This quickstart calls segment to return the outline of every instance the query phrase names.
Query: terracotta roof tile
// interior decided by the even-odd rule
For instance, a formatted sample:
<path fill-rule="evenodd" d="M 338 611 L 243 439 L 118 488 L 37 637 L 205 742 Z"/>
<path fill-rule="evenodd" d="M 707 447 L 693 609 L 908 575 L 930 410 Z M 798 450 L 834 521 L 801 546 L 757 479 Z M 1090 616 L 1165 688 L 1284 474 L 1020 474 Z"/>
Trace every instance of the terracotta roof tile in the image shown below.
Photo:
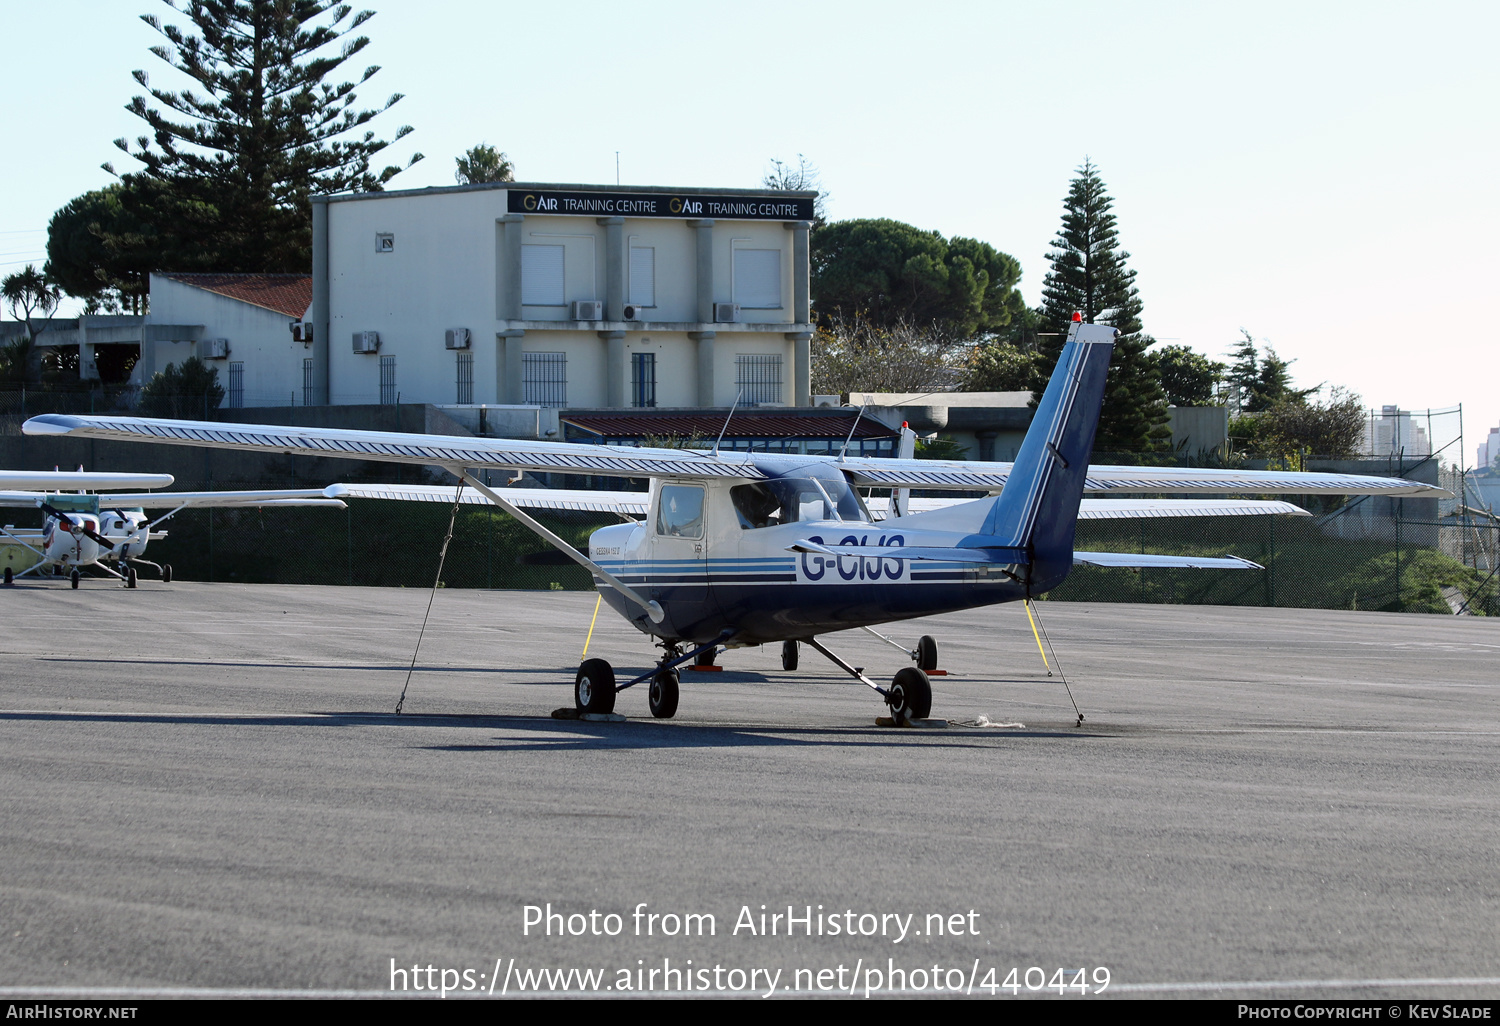
<path fill-rule="evenodd" d="M 584 432 L 610 438 L 690 436 L 694 434 L 712 439 L 725 427 L 726 411 L 655 411 L 608 411 L 566 412 L 560 416 L 564 422 Z M 852 409 L 789 409 L 761 410 L 740 408 L 730 419 L 726 437 L 843 437 L 848 435 L 859 412 Z M 854 439 L 888 437 L 897 433 L 871 418 L 862 417 L 854 433 Z"/>
<path fill-rule="evenodd" d="M 312 275 L 290 274 L 224 273 L 163 273 L 161 277 L 296 318 L 300 319 L 312 304 Z"/>

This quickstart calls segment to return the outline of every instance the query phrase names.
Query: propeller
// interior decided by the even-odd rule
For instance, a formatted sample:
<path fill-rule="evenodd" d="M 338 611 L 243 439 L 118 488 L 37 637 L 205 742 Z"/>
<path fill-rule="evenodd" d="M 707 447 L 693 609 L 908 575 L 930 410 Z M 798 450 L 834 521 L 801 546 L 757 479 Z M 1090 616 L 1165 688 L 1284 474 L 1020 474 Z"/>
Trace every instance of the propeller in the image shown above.
<path fill-rule="evenodd" d="M 70 514 L 59 510 L 44 502 L 39 502 L 38 506 L 46 514 L 57 518 L 68 523 L 71 530 L 88 538 L 98 544 L 106 551 L 111 551 L 115 546 L 116 542 L 105 537 L 92 530 L 86 524 L 75 522 Z"/>

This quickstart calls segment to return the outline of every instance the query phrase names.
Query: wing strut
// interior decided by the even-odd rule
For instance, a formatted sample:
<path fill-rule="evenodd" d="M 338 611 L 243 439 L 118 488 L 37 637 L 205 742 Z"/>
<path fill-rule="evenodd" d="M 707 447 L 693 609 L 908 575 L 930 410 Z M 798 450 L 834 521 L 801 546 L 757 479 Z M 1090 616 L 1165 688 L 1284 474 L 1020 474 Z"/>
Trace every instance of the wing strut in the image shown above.
<path fill-rule="evenodd" d="M 571 559 L 604 581 L 627 599 L 644 610 L 653 623 L 661 623 L 665 615 L 663 609 L 657 602 L 647 599 L 585 556 L 571 545 L 504 498 L 498 493 L 468 473 L 466 468 L 447 466 L 448 470 Z"/>

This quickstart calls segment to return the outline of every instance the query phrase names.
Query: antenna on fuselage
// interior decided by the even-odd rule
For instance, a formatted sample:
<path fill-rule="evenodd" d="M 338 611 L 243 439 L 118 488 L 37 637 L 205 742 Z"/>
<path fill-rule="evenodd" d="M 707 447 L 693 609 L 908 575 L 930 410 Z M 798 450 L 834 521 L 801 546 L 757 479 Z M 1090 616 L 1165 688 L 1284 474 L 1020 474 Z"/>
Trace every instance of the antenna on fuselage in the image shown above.
<path fill-rule="evenodd" d="M 866 406 L 870 404 L 872 398 L 869 394 L 865 394 L 864 398 L 864 402 L 859 409 L 855 420 L 837 458 L 837 462 L 843 462 L 846 450 L 859 423 Z"/>
<path fill-rule="evenodd" d="M 738 403 L 743 394 L 743 389 L 740 389 L 723 426 L 716 442 L 713 452 L 714 457 L 718 457 L 720 445 L 729 425 Z"/>

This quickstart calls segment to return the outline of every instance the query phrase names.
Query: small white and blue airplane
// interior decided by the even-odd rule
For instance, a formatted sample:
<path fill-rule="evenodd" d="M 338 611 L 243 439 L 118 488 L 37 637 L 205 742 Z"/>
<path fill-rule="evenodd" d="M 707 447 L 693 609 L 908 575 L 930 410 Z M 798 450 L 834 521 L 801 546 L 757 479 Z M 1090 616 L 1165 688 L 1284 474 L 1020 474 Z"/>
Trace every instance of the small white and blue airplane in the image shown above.
<path fill-rule="evenodd" d="M 604 601 L 655 642 L 662 652 L 653 669 L 621 684 L 607 661 L 588 658 L 574 676 L 575 705 L 582 713 L 612 713 L 617 692 L 648 681 L 648 707 L 657 718 L 675 715 L 679 697 L 678 666 L 730 648 L 782 642 L 784 667 L 795 668 L 798 643 L 808 644 L 882 697 L 899 723 L 929 716 L 935 647 L 928 638 L 912 653 L 919 665 L 902 668 L 884 688 L 820 643 L 820 634 L 1035 597 L 1061 584 L 1073 566 L 1263 569 L 1249 560 L 1074 551 L 1074 533 L 1079 517 L 1304 513 L 1290 503 L 1223 499 L 1083 499 L 1085 492 L 1129 495 L 1321 494 L 1448 495 L 1440 489 L 1409 480 L 1309 473 L 1088 465 L 1116 329 L 1080 323 L 1077 316 L 1014 464 L 699 451 L 101 416 L 42 415 L 25 422 L 25 434 L 166 443 L 443 466 L 459 480 L 459 489 L 338 485 L 327 496 L 462 500 L 467 485 L 476 500 L 497 505 L 591 572 Z M 492 469 L 650 479 L 650 492 L 578 492 L 488 487 L 477 471 Z M 594 531 L 585 555 L 522 511 L 521 506 L 609 510 L 633 519 Z M 858 488 L 989 491 L 989 498 L 933 503 L 910 513 L 897 498 L 885 520 L 875 520 L 859 492 Z"/>
<path fill-rule="evenodd" d="M 143 559 L 149 542 L 167 537 L 155 527 L 185 508 L 292 506 L 347 507 L 344 502 L 317 489 L 254 491 L 188 492 L 154 491 L 172 485 L 173 475 L 90 472 L 81 470 L 68 472 L 0 471 L 0 507 L 38 507 L 45 516 L 42 529 L 19 529 L 10 524 L 0 528 L 0 538 L 30 551 L 35 558 L 18 572 L 8 557 L 3 568 L 3 582 L 7 587 L 23 576 L 66 575 L 74 589 L 79 588 L 83 570 L 92 568 L 133 588 L 137 587 L 137 564 L 154 567 L 164 583 L 171 583 L 173 568 Z M 152 518 L 145 511 L 167 509 L 166 514 Z M 125 488 L 139 489 L 131 492 L 112 491 Z"/>

